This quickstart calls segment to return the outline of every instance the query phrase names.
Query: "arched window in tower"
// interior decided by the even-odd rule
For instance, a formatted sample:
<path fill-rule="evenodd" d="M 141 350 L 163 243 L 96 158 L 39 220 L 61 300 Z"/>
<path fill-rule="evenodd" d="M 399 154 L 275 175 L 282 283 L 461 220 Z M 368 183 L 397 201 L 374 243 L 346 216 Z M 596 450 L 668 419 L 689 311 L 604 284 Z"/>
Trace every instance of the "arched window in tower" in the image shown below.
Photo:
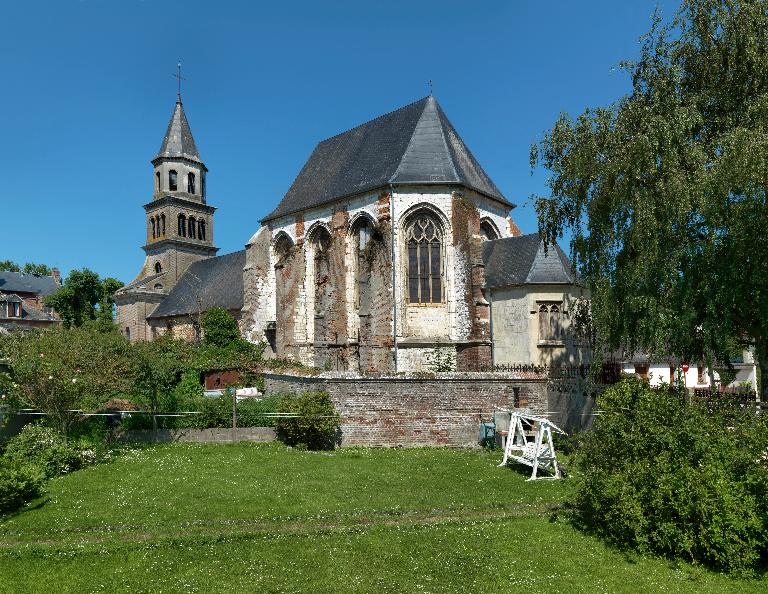
<path fill-rule="evenodd" d="M 356 308 L 360 308 L 362 296 L 366 294 L 366 289 L 368 285 L 370 273 L 370 266 L 367 260 L 367 248 L 371 235 L 371 226 L 368 218 L 362 217 L 355 223 L 352 234 L 353 240 L 353 249 L 355 261 L 355 291 L 354 300 Z"/>
<path fill-rule="evenodd" d="M 206 177 L 204 173 L 201 173 L 201 195 L 204 199 L 206 195 Z"/>
<path fill-rule="evenodd" d="M 161 190 L 161 176 L 159 172 L 156 172 L 155 178 L 156 176 L 156 192 L 160 192 Z"/>
<path fill-rule="evenodd" d="M 206 225 L 205 220 L 201 219 L 198 222 L 198 237 L 200 240 L 205 241 L 206 239 Z"/>
<path fill-rule="evenodd" d="M 166 233 L 166 217 L 164 213 L 160 215 L 161 229 L 161 236 L 165 237 Z"/>
<path fill-rule="evenodd" d="M 190 216 L 188 220 L 188 234 L 189 238 L 194 239 L 196 238 L 196 220 L 194 217 Z"/>
<path fill-rule="evenodd" d="M 168 174 L 169 182 L 169 190 L 172 191 L 176 191 L 177 189 L 177 172 L 174 170 L 170 170 Z"/>
<path fill-rule="evenodd" d="M 441 226 L 431 214 L 424 212 L 419 212 L 412 216 L 406 223 L 405 232 L 407 255 L 408 302 L 412 304 L 426 304 L 443 303 L 443 266 L 442 262 L 443 248 L 443 239 Z"/>
<path fill-rule="evenodd" d="M 489 221 L 485 220 L 480 222 L 480 234 L 483 241 L 494 240 L 499 238 L 499 235 L 492 223 Z"/>
<path fill-rule="evenodd" d="M 187 189 L 188 193 L 194 194 L 195 192 L 195 174 L 190 172 L 187 177 Z"/>
<path fill-rule="evenodd" d="M 178 235 L 181 237 L 186 237 L 186 218 L 184 214 L 178 214 Z"/>
<path fill-rule="evenodd" d="M 162 267 L 160 263 L 158 262 L 156 262 L 154 266 L 155 273 L 158 274 L 162 272 Z"/>
<path fill-rule="evenodd" d="M 151 229 L 151 233 L 152 239 L 156 239 L 156 225 L 154 217 L 150 217 Z"/>

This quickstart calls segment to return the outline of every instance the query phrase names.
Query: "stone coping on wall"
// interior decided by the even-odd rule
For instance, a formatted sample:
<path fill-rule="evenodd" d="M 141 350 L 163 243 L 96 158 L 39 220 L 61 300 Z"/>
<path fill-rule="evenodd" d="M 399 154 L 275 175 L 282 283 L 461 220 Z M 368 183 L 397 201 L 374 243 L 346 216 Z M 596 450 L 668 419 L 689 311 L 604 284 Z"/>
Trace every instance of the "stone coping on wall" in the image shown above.
<path fill-rule="evenodd" d="M 328 380 L 336 382 L 383 381 L 390 381 L 394 382 L 403 381 L 413 382 L 422 381 L 446 381 L 450 382 L 478 380 L 487 381 L 497 381 L 501 382 L 521 380 L 526 381 L 546 381 L 551 378 L 547 373 L 536 371 L 502 372 L 405 372 L 394 374 L 361 374 L 354 372 L 329 371 L 317 373 L 311 373 L 294 370 L 283 370 L 275 371 L 268 369 L 263 369 L 263 375 L 273 377 L 297 378 L 312 380 Z"/>

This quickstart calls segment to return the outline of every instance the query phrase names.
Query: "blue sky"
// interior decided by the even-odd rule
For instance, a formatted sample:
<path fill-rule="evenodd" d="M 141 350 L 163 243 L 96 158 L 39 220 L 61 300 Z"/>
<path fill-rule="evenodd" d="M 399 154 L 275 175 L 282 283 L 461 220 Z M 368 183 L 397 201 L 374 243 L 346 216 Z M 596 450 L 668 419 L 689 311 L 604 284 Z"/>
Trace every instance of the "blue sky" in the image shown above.
<path fill-rule="evenodd" d="M 469 147 L 505 195 L 518 206 L 511 214 L 525 233 L 538 228 L 528 196 L 546 192 L 544 171 L 530 175 L 529 148 L 563 111 L 578 115 L 586 106 L 605 105 L 629 91 L 629 78 L 615 66 L 638 55 L 640 35 L 648 29 L 655 2 L 593 0 L 589 2 L 411 0 L 298 2 L 289 0 L 272 3 L 185 0 L 4 1 L 0 23 L 0 203 L 0 259 L 43 262 L 63 270 L 86 267 L 128 283 L 143 263 L 144 205 L 152 196 L 152 168 L 149 162 L 158 150 L 176 99 L 175 65 L 183 61 L 185 109 L 201 155 L 209 168 L 208 199 L 216 207 L 215 238 L 221 254 L 238 250 L 259 227 L 259 220 L 279 202 L 317 142 L 427 95 L 427 80 L 434 80 L 434 94 Z M 673 15 L 677 2 L 660 2 L 664 17 Z"/>

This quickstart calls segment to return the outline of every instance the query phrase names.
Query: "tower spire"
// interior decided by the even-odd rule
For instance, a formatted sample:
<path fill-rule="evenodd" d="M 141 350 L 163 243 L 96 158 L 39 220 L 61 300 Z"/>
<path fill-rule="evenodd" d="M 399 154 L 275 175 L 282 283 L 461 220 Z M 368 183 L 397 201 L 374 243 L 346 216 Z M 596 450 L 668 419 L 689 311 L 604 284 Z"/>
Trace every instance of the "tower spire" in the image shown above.
<path fill-rule="evenodd" d="M 177 79 L 178 84 L 177 97 L 177 102 L 181 104 L 181 81 L 187 79 L 181 76 L 181 67 L 182 65 L 180 61 L 177 64 L 177 73 L 171 76 Z"/>

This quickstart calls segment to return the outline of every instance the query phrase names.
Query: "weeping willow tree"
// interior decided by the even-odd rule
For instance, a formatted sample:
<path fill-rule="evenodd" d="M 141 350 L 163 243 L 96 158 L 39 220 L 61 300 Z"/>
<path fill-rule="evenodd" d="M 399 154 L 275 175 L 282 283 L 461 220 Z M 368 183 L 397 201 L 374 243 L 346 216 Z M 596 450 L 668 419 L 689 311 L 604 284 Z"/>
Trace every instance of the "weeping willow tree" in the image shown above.
<path fill-rule="evenodd" d="M 564 114 L 531 150 L 531 165 L 547 168 L 550 197 L 535 198 L 541 233 L 552 242 L 570 232 L 573 261 L 592 290 L 592 318 L 605 349 L 643 350 L 653 355 L 672 355 L 691 361 L 724 362 L 738 347 L 754 347 L 763 378 L 768 378 L 768 132 L 768 0 L 685 0 L 673 18 L 665 24 L 656 13 L 650 30 L 642 39 L 639 60 L 620 64 L 631 77 L 631 93 L 611 105 L 587 110 L 575 120 Z M 763 398 L 768 396 L 764 381 Z"/>

